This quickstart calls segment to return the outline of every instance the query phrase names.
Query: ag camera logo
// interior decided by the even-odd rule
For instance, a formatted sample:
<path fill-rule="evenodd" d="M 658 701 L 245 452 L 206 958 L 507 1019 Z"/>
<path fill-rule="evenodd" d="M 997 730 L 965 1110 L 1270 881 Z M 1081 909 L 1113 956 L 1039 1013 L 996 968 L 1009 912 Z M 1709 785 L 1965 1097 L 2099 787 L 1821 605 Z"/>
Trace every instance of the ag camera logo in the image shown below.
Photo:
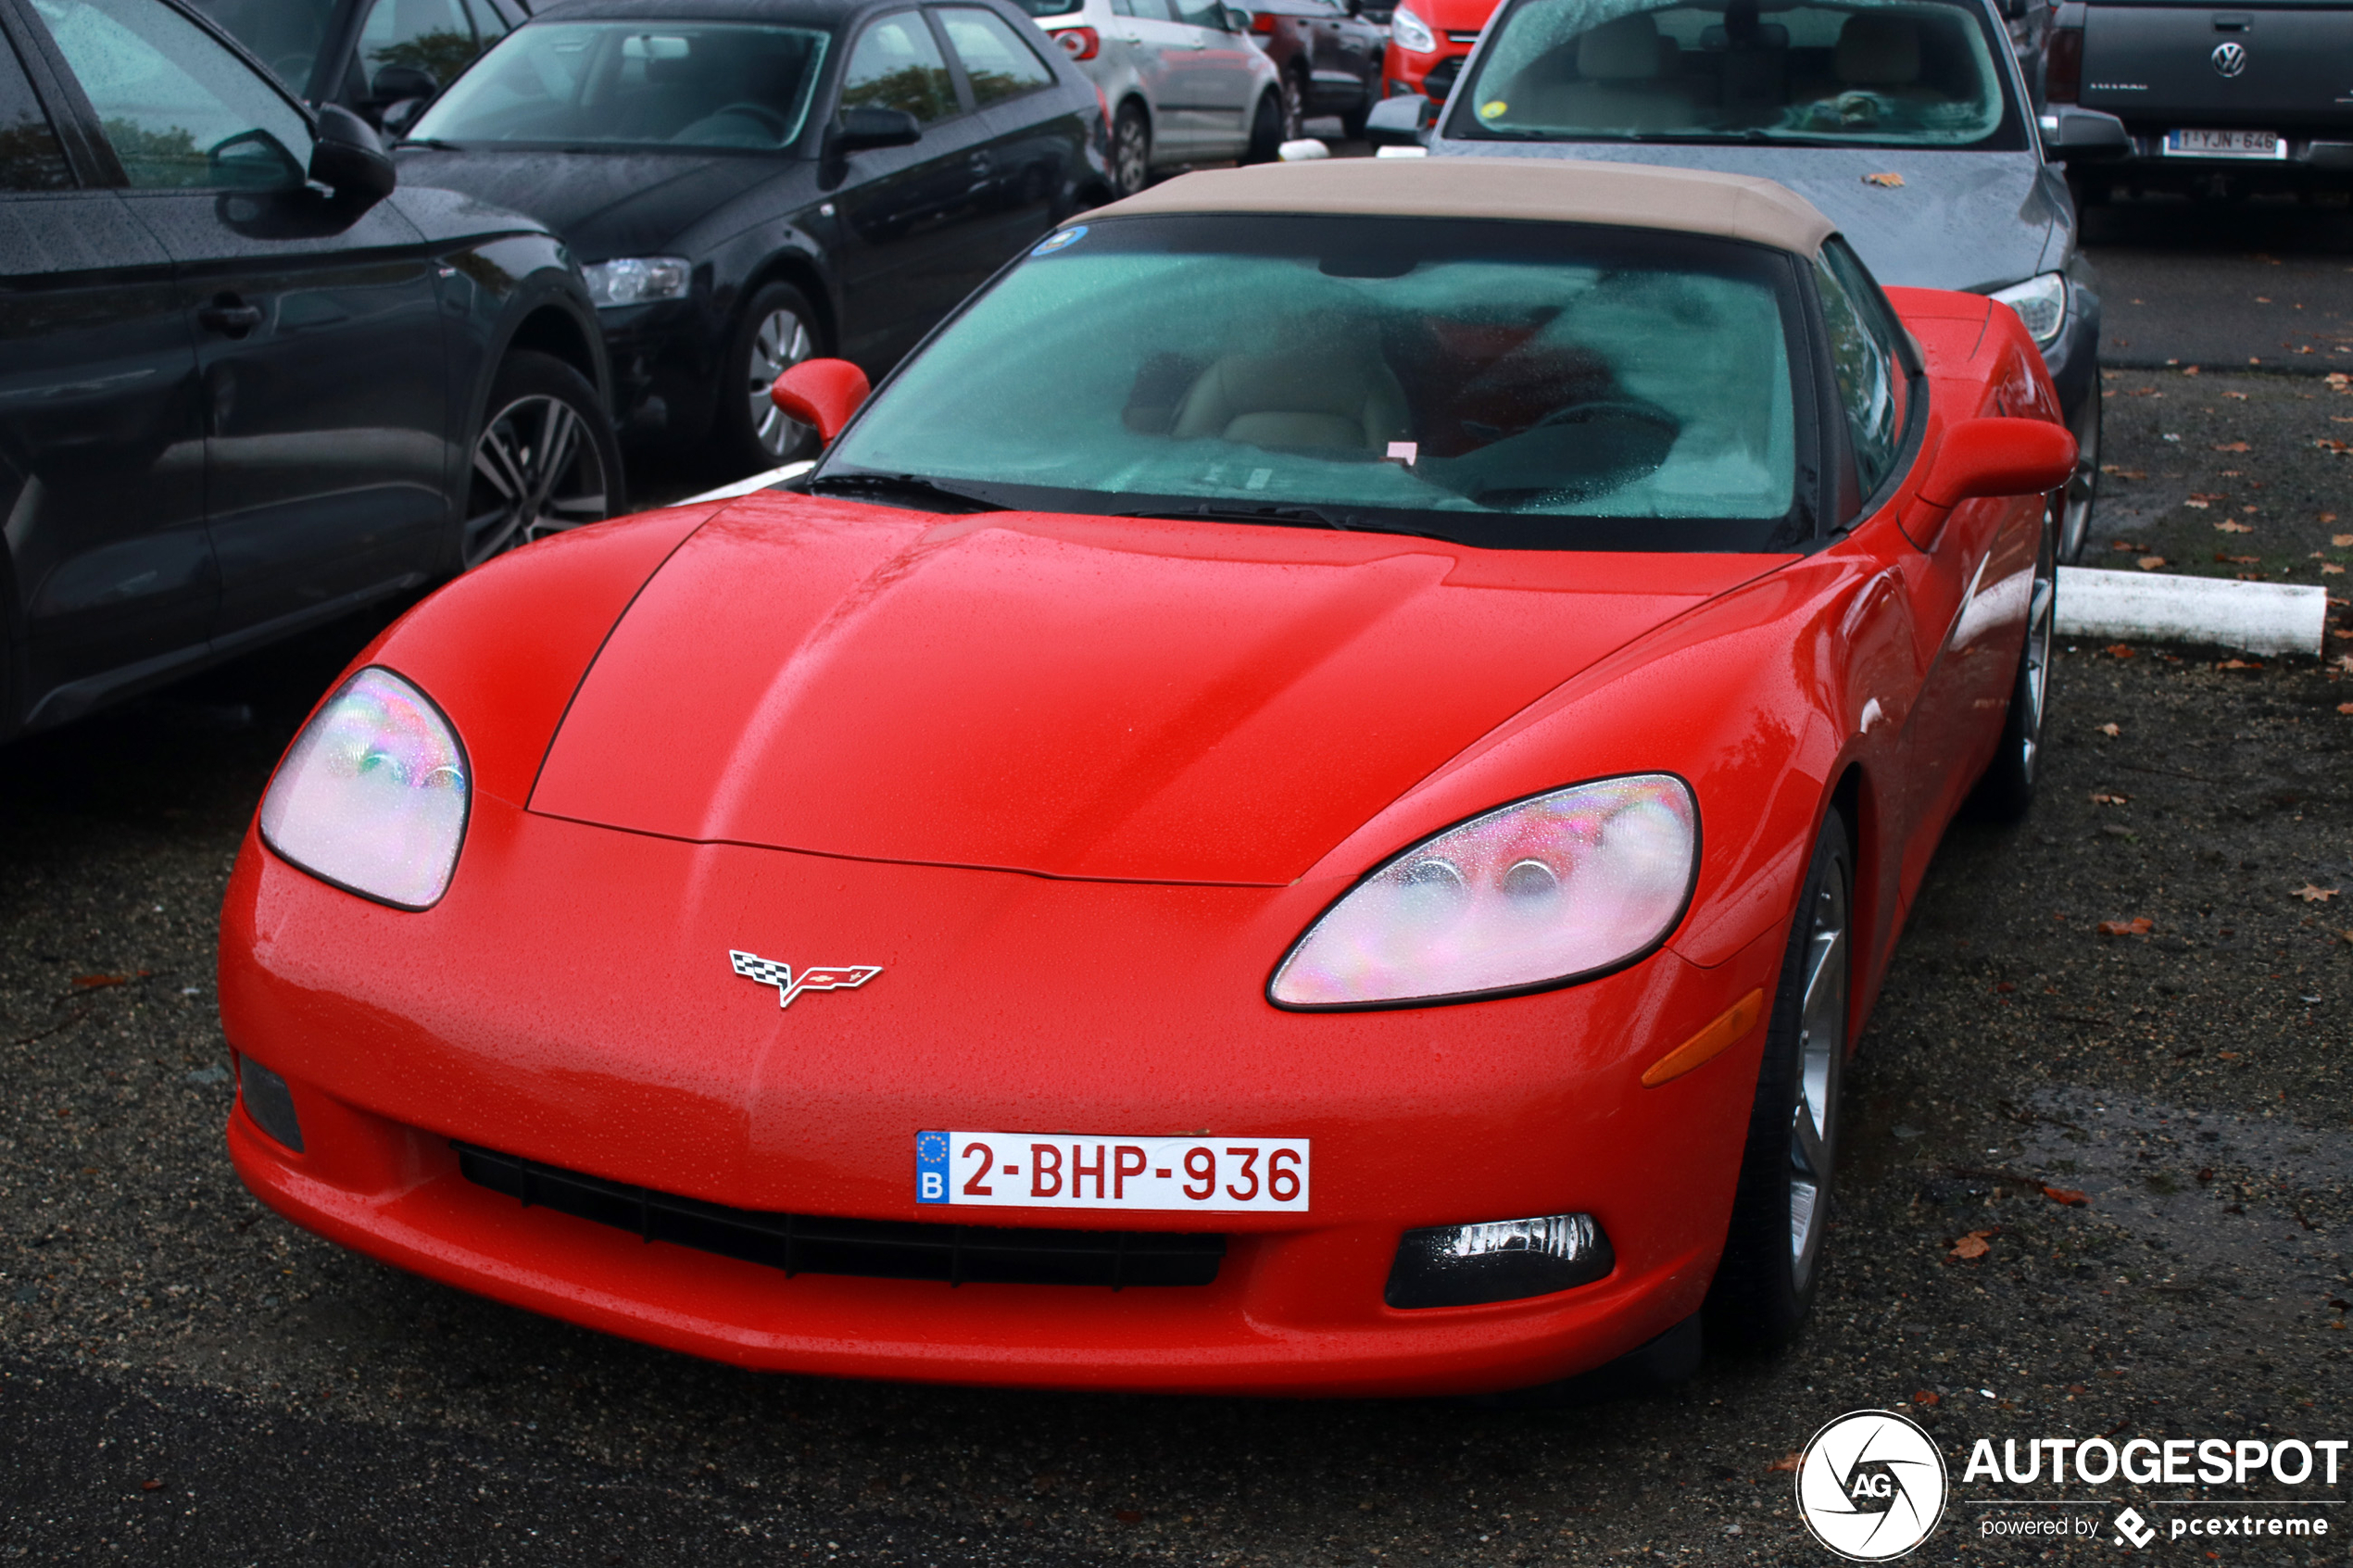
<path fill-rule="evenodd" d="M 1816 1537 L 1829 1549 L 1852 1562 L 1888 1562 L 1910 1552 L 1933 1531 L 1944 1510 L 1949 1482 L 1942 1453 L 1920 1427 L 1901 1415 L 1882 1411 L 1858 1411 L 1835 1418 L 1814 1435 L 1804 1451 L 1796 1474 L 1796 1499 L 1801 1515 Z"/>

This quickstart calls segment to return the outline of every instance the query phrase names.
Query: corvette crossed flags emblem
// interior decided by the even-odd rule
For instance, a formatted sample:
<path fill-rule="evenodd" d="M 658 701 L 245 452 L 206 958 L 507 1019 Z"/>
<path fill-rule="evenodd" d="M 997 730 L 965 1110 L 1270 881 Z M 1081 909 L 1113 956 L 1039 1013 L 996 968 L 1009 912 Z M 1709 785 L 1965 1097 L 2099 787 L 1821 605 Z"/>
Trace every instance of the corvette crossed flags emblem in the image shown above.
<path fill-rule="evenodd" d="M 756 982 L 778 987 L 780 994 L 780 1008 L 787 1007 L 802 992 L 858 988 L 881 972 L 881 966 L 804 967 L 797 978 L 789 965 L 733 949 L 728 954 L 735 972 Z"/>

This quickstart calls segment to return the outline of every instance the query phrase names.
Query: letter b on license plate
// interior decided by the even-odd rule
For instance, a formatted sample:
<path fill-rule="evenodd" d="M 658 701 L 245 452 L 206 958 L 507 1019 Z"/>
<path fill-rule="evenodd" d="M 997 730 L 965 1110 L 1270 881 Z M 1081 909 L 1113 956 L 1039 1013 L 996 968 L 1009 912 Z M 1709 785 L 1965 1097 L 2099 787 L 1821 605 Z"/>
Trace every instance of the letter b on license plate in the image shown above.
<path fill-rule="evenodd" d="M 1306 1139 L 1156 1137 L 925 1131 L 917 1135 L 916 1201 L 957 1206 L 1221 1212 L 1246 1211 L 1308 1212 L 1311 1147 Z"/>

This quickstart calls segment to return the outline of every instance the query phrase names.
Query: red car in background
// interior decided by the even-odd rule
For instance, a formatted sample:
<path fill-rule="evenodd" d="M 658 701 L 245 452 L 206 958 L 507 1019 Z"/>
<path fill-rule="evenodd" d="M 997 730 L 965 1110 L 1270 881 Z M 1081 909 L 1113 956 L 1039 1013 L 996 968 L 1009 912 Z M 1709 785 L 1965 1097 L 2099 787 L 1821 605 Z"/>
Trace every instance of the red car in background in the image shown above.
<path fill-rule="evenodd" d="M 1383 70 L 1388 96 L 1419 93 L 1437 104 L 1443 104 L 1480 32 L 1501 5 L 1501 0 L 1403 0 L 1392 12 Z"/>
<path fill-rule="evenodd" d="M 460 578 L 366 648 L 280 764 L 232 874 L 219 991 L 241 1079 L 227 1141 L 242 1179 L 284 1216 L 381 1260 L 573 1322 L 753 1367 L 933 1381 L 1193 1391 L 1436 1395 L 1537 1386 L 1617 1360 L 1688 1371 L 1700 1330 L 1770 1346 L 1794 1336 L 1821 1278 L 1846 1063 L 1942 831 L 1968 797 L 2020 812 L 2035 783 L 2055 575 L 2050 498 L 2075 459 L 2040 357 L 2014 310 L 1974 295 L 1880 290 L 1812 206 L 1756 178 L 1612 164 L 1435 158 L 1282 164 L 1188 176 L 1063 225 L 975 296 L 872 396 L 849 363 L 812 359 L 780 377 L 777 401 L 830 443 L 814 471 L 784 488 L 573 531 Z"/>

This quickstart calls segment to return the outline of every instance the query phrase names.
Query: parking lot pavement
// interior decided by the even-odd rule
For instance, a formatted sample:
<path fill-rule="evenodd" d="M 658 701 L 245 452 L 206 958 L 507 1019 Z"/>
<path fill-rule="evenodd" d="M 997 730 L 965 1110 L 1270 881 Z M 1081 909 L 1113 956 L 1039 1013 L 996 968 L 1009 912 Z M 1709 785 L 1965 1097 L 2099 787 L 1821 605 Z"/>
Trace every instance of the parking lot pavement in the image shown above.
<path fill-rule="evenodd" d="M 2353 371 L 2353 212 L 2342 202 L 2315 206 L 2275 197 L 2232 203 L 2196 203 L 2169 196 L 2097 205 L 2083 215 L 2083 247 L 2098 270 L 2103 307 L 2103 362 L 2115 368 L 2199 364 L 2208 370 L 2260 364 L 2269 369 Z"/>
<path fill-rule="evenodd" d="M 1912 1411 L 1957 1462 L 1978 1437 L 2349 1437 L 2346 1238 L 2353 1223 L 2353 677 L 2309 661 L 2235 661 L 2197 650 L 2064 648 L 2056 668 L 2045 795 L 2022 827 L 1958 824 L 1932 868 L 1847 1085 L 1847 1144 L 1824 1291 L 1801 1343 L 1772 1361 L 1711 1360 L 1681 1388 L 1580 1409 L 1501 1410 L 1428 1403 L 1287 1403 L 988 1392 L 751 1375 L 559 1325 L 391 1271 L 294 1230 L 243 1193 L 220 1145 L 231 1092 L 212 999 L 213 921 L 234 847 L 271 766 L 310 701 L 373 627 L 348 625 L 0 755 L 0 1560 L 242 1562 L 1535 1563 L 1660 1554 L 1692 1562 L 1824 1563 L 1793 1512 L 1786 1459 L 1831 1415 L 1891 1403 Z M 2112 380 L 2110 456 L 2146 485 L 2223 486 L 2196 445 L 2266 438 L 2273 378 L 2182 378 L 2142 398 Z M 2002 1511 L 1957 1501 L 1929 1554 L 1969 1547 L 1995 1559 L 2113 1554 L 2108 1536 L 2020 1543 L 1981 1534 Z M 2165 1524 L 2163 1502 L 2202 1493 L 2202 1489 L 2093 1488 Z M 2177 504 L 2128 525 L 2231 540 Z M 2338 459 L 2316 454 L 2299 505 L 2346 492 Z M 2228 1562 L 2343 1561 L 2270 1543 L 2225 1548 Z M 2290 386 L 2279 418 L 2322 418 L 2334 394 Z M 2081 1497 L 2042 1483 L 2005 1496 Z"/>

